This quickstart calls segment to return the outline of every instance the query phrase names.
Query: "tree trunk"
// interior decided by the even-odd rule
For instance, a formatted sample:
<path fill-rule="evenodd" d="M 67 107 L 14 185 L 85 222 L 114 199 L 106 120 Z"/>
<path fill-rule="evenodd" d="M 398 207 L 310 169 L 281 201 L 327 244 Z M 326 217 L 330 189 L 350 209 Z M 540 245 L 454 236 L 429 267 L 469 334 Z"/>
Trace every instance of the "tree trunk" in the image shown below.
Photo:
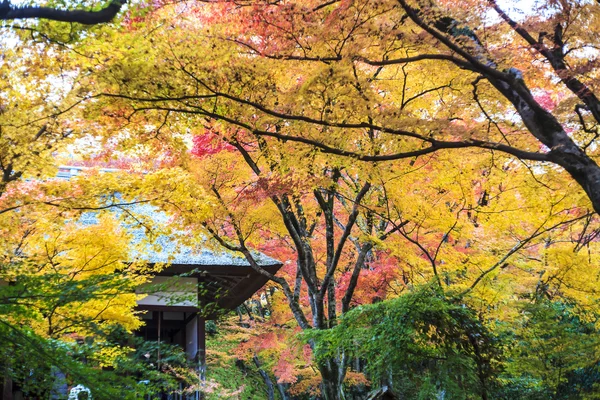
<path fill-rule="evenodd" d="M 511 85 L 505 82 L 488 77 L 489 81 L 512 103 L 519 114 L 524 124 L 534 137 L 550 149 L 549 153 L 551 161 L 565 169 L 584 190 L 588 196 L 596 212 L 600 213 L 600 168 L 595 161 L 584 152 L 570 137 L 556 118 L 537 103 L 529 89 L 516 72 L 515 83 Z"/>
<path fill-rule="evenodd" d="M 13 383 L 11 378 L 7 375 L 5 375 L 3 379 L 4 380 L 2 389 L 3 400 L 12 400 L 13 398 Z"/>
<path fill-rule="evenodd" d="M 277 383 L 277 386 L 282 400 L 288 400 L 289 398 L 287 394 L 287 389 L 286 385 L 281 383 Z"/>
<path fill-rule="evenodd" d="M 257 368 L 259 373 L 263 379 L 267 387 L 267 391 L 268 399 L 270 400 L 274 400 L 274 387 L 272 381 L 269 376 L 261 367 L 261 365 L 259 360 L 256 354 L 253 358 L 254 364 L 255 364 Z"/>
<path fill-rule="evenodd" d="M 345 400 L 345 395 L 343 389 L 343 382 L 345 375 L 345 368 L 341 366 L 339 360 L 332 358 L 319 364 L 318 368 L 322 378 L 321 389 L 322 396 L 324 400 Z"/>

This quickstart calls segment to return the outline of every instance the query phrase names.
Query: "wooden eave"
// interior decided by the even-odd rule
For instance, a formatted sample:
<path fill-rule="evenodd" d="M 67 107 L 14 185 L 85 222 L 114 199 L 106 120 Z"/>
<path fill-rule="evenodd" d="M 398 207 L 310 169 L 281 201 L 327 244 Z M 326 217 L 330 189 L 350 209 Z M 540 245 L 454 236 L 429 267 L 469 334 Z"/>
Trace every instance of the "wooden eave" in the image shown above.
<path fill-rule="evenodd" d="M 230 265 L 206 265 L 184 264 L 172 264 L 155 276 L 182 276 L 198 278 L 199 287 L 201 284 L 203 293 L 199 293 L 199 304 L 207 304 L 216 303 L 218 310 L 234 310 L 268 282 L 268 278 L 248 266 Z M 137 309 L 152 311 L 197 312 L 202 308 L 186 306 L 171 306 L 163 305 L 157 306 L 139 305 Z M 274 274 L 282 267 L 282 263 L 260 266 L 267 272 Z M 208 319 L 214 319 L 218 313 L 210 313 L 204 317 Z"/>

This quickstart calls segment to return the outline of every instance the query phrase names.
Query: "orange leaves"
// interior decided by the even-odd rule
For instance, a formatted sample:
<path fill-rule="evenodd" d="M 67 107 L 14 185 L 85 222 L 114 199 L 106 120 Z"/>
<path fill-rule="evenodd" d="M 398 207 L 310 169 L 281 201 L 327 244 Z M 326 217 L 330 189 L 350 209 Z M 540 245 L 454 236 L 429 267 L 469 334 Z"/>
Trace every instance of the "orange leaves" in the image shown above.
<path fill-rule="evenodd" d="M 241 11 L 243 15 L 241 19 L 243 28 L 240 39 L 245 42 L 247 46 L 255 50 L 258 54 L 267 55 L 283 52 L 293 51 L 295 46 L 307 46 L 308 44 L 301 35 L 304 29 L 316 22 L 308 4 L 298 4 L 292 3 L 272 3 L 267 5 L 258 3 Z"/>
<path fill-rule="evenodd" d="M 277 174 L 267 174 L 264 176 L 255 177 L 251 182 L 247 182 L 245 186 L 239 189 L 240 199 L 247 201 L 253 201 L 258 203 L 266 200 L 271 196 L 290 195 L 300 193 L 305 193 L 312 188 L 311 179 L 299 179 L 295 174 L 291 173 L 284 176 Z"/>
<path fill-rule="evenodd" d="M 348 371 L 346 374 L 345 384 L 350 385 L 348 386 L 369 385 L 370 383 L 371 382 L 367 378 L 364 373 L 352 371 Z"/>

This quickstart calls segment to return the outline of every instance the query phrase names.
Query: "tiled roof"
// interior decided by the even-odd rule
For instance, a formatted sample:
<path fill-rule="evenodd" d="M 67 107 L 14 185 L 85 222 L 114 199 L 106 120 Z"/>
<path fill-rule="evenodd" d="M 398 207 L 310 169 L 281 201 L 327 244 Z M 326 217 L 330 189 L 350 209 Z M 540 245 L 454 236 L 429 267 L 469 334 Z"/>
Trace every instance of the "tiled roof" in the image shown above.
<path fill-rule="evenodd" d="M 200 243 L 192 247 L 180 243 L 176 238 L 162 235 L 154 241 L 155 246 L 148 245 L 142 253 L 132 254 L 132 259 L 145 261 L 152 264 L 159 263 L 169 263 L 174 265 L 203 266 L 224 266 L 247 267 L 251 266 L 241 254 L 230 251 L 217 244 L 209 243 L 207 237 L 195 241 Z M 144 204 L 126 205 L 127 210 L 134 214 L 151 218 L 156 224 L 166 224 L 170 217 L 164 212 L 151 205 Z M 257 251 L 252 251 L 258 264 L 263 267 L 268 266 L 281 265 L 281 262 Z M 73 176 L 81 173 L 82 167 L 60 167 L 57 178 L 69 179 Z M 133 237 L 133 243 L 142 243 L 147 239 L 146 232 L 143 228 L 133 226 L 128 229 Z M 79 222 L 84 225 L 89 225 L 97 223 L 97 214 L 93 212 L 87 212 L 80 218 Z M 113 211 L 116 217 L 122 210 L 116 209 Z"/>

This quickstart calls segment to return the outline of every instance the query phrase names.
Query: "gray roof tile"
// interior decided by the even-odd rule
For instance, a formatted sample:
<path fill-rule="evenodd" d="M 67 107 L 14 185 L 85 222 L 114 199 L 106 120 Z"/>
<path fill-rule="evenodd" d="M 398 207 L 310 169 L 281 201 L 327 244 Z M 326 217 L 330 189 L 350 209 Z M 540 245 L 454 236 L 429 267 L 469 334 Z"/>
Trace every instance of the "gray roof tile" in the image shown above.
<path fill-rule="evenodd" d="M 154 246 L 149 243 L 143 251 L 137 253 L 133 250 L 131 255 L 134 260 L 141 260 L 152 264 L 161 263 L 195 266 L 224 266 L 247 267 L 251 266 L 241 254 L 233 252 L 217 244 L 209 243 L 207 238 L 203 237 L 198 240 L 199 244 L 192 247 L 181 243 L 176 239 L 177 233 L 172 237 L 160 236 L 154 241 Z M 156 224 L 166 224 L 169 220 L 169 216 L 164 212 L 153 206 L 146 204 L 137 204 L 124 207 L 130 212 L 139 216 L 148 217 Z M 144 229 L 138 226 L 125 226 L 133 237 L 132 244 L 147 242 L 148 238 Z M 282 265 L 281 262 L 257 251 L 251 251 L 260 266 Z M 73 176 L 81 173 L 81 167 L 61 167 L 57 178 L 69 179 Z M 85 212 L 78 221 L 83 225 L 97 224 L 97 212 Z M 113 209 L 116 218 L 123 210 Z"/>

